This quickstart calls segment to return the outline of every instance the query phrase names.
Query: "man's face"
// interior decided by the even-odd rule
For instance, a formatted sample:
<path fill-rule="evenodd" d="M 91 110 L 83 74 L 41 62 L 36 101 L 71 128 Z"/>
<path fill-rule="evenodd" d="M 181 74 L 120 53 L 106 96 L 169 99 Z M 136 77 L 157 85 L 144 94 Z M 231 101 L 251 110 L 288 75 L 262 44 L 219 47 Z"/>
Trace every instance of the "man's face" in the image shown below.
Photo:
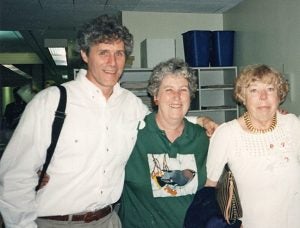
<path fill-rule="evenodd" d="M 102 43 L 96 44 L 90 47 L 90 50 L 88 54 L 82 51 L 81 52 L 82 59 L 87 63 L 88 67 L 87 78 L 102 90 L 103 94 L 108 98 L 112 92 L 114 86 L 118 81 L 124 69 L 126 57 L 125 56 L 125 49 L 123 41 L 118 40 L 110 43 Z"/>

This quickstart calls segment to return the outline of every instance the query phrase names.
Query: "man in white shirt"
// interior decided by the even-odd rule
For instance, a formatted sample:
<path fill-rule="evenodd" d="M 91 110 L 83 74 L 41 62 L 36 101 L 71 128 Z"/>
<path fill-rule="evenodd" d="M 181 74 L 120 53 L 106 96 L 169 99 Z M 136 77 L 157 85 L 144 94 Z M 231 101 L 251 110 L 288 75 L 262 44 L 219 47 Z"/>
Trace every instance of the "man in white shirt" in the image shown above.
<path fill-rule="evenodd" d="M 0 163 L 0 210 L 7 228 L 62 227 L 105 227 L 110 228 L 121 227 L 120 221 L 112 206 L 117 202 L 122 192 L 124 179 L 124 167 L 135 143 L 138 123 L 148 113 L 148 109 L 139 98 L 129 91 L 120 87 L 118 81 L 124 69 L 126 57 L 132 52 L 133 44 L 133 39 L 127 28 L 117 23 L 116 19 L 105 15 L 93 20 L 85 25 L 79 33 L 78 40 L 82 59 L 87 65 L 87 70 L 80 70 L 76 79 L 63 85 L 67 91 L 66 118 L 53 156 L 47 171 L 50 177 L 47 186 L 36 192 L 35 188 L 38 182 L 37 172 L 42 166 L 45 161 L 46 152 L 51 140 L 51 128 L 59 98 L 59 90 L 55 87 L 50 87 L 37 94 L 27 107 L 4 153 Z"/>

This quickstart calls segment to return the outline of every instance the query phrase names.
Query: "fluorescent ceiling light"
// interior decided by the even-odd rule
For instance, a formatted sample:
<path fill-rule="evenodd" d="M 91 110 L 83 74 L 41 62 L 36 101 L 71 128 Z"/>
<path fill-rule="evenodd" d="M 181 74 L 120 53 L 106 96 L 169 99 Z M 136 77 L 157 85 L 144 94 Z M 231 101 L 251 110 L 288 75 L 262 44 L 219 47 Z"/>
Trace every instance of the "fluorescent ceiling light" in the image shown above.
<path fill-rule="evenodd" d="M 66 49 L 63 47 L 49 47 L 48 49 L 56 65 L 61 66 L 67 66 Z"/>
<path fill-rule="evenodd" d="M 33 77 L 28 74 L 24 72 L 18 68 L 12 65 L 4 65 L 3 63 L 3 66 L 20 75 L 28 79 L 30 79 Z"/>

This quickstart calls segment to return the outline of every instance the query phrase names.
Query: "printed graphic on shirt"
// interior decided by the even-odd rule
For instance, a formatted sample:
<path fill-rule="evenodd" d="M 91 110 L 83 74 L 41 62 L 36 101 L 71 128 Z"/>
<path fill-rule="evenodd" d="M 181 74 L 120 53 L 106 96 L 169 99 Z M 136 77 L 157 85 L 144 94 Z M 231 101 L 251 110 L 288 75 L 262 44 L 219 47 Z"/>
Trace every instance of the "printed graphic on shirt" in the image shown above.
<path fill-rule="evenodd" d="M 148 154 L 148 161 L 150 169 L 150 176 L 153 195 L 155 197 L 161 197 L 182 196 L 195 193 L 198 185 L 197 168 L 194 154 L 178 154 L 176 158 L 169 158 L 168 154 Z"/>

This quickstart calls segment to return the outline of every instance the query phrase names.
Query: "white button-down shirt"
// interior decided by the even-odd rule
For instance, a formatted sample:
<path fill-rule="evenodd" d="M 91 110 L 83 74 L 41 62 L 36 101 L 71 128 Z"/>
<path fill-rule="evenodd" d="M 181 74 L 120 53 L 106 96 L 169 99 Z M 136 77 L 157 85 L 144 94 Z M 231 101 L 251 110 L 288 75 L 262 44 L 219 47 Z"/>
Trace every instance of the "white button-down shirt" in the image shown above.
<path fill-rule="evenodd" d="M 36 172 L 44 164 L 47 147 L 50 145 L 52 124 L 59 99 L 59 90 L 55 87 L 51 87 L 37 94 L 32 101 L 28 104 L 19 124 L 4 153 L 0 163 L 0 209 L 6 223 L 7 227 L 36 227 L 34 220 L 39 216 L 72 214 L 87 211 L 92 211 L 117 201 L 122 193 L 124 178 L 124 167 L 135 143 L 138 123 L 148 113 L 148 109 L 135 95 L 115 84 L 112 96 L 106 101 L 100 90 L 86 78 L 86 71 L 81 70 L 76 80 L 64 84 L 67 90 L 67 97 L 66 118 L 53 156 L 47 172 L 50 176 L 50 180 L 47 186 L 35 193 L 34 189 L 37 184 L 38 178 Z"/>

